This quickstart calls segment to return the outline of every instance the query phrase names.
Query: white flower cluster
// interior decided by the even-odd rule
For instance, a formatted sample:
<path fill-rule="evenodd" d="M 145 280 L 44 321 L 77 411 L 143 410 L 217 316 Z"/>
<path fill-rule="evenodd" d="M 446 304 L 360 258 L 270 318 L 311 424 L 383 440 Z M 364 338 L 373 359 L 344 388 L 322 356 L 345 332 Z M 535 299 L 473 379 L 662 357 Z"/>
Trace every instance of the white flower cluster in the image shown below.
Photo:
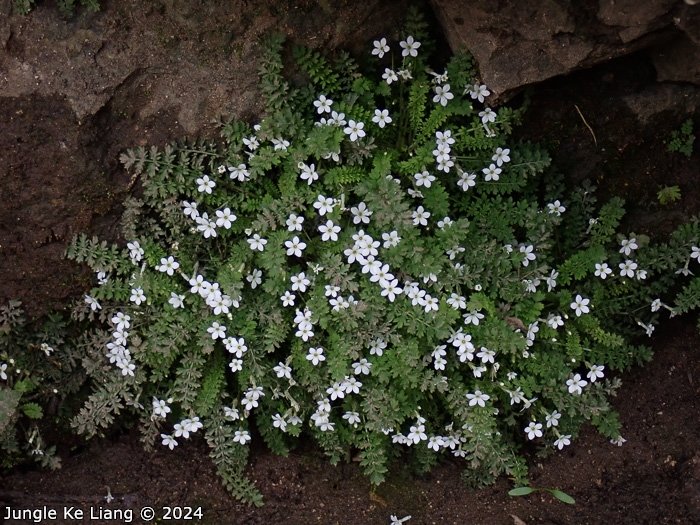
<path fill-rule="evenodd" d="M 111 321 L 114 326 L 114 331 L 112 334 L 112 340 L 106 346 L 109 351 L 106 355 L 109 359 L 111 363 L 115 363 L 120 370 L 123 376 L 134 376 L 135 366 L 131 360 L 131 355 L 129 351 L 126 347 L 129 334 L 127 330 L 130 326 L 130 316 L 118 311 Z"/>

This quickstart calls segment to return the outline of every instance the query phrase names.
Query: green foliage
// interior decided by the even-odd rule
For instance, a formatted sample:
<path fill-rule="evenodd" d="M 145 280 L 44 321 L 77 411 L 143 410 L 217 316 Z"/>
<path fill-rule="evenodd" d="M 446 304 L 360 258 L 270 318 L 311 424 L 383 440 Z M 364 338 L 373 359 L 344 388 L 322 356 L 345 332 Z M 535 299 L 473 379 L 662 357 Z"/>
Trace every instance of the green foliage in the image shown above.
<path fill-rule="evenodd" d="M 667 146 L 667 150 L 670 152 L 678 152 L 690 157 L 692 156 L 694 143 L 696 138 L 693 132 L 693 119 L 688 119 L 683 122 L 680 129 L 672 131 L 672 136 L 670 141 Z"/>
<path fill-rule="evenodd" d="M 661 204 L 664 205 L 681 199 L 681 193 L 680 188 L 676 185 L 672 186 L 665 186 L 658 191 L 657 196 L 658 199 Z"/>
<path fill-rule="evenodd" d="M 96 435 L 124 412 L 138 416 L 146 445 L 185 439 L 201 426 L 224 484 L 238 499 L 260 505 L 261 497 L 245 474 L 249 441 L 260 436 L 275 453 L 286 454 L 302 433 L 314 439 L 333 463 L 349 459 L 355 450 L 372 484 L 383 483 L 393 459 L 403 453 L 417 473 L 426 471 L 448 453 L 464 460 L 466 482 L 481 487 L 506 474 L 522 485 L 528 480 L 522 428 L 559 412 L 561 421 L 536 442 L 543 451 L 553 451 L 556 438 L 571 438 L 586 420 L 611 439 L 620 436 L 620 422 L 607 400 L 620 385 L 611 373 L 651 358 L 650 349 L 630 343 L 660 318 L 653 301 L 674 287 L 679 265 L 687 270 L 699 238 L 697 221 L 680 228 L 666 244 L 652 245 L 647 237 L 618 231 L 625 203 L 617 197 L 598 207 L 591 183 L 567 189 L 564 176 L 552 168 L 550 155 L 537 144 L 512 142 L 509 134 L 521 118 L 519 109 L 499 108 L 490 121 L 482 103 L 468 95 L 476 83 L 473 62 L 466 54 L 451 59 L 444 74 L 428 69 L 424 22 L 413 12 L 406 26 L 421 45 L 417 57 L 393 55 L 398 80 L 378 83 L 375 72 L 365 77 L 346 54 L 330 60 L 318 52 L 296 47 L 292 53 L 309 82 L 295 88 L 282 74 L 283 36 L 266 38 L 258 71 L 267 114 L 255 127 L 229 119 L 220 120 L 221 141 L 199 140 L 127 151 L 121 161 L 142 183 L 143 195 L 127 202 L 123 219 L 126 247 L 113 247 L 85 236 L 77 237 L 65 255 L 108 275 L 75 309 L 74 317 L 102 324 L 85 339 L 84 367 L 92 379 L 93 393 L 72 423 L 79 432 Z M 700 306 L 700 287 L 693 280 L 667 309 L 678 313 Z M 449 83 L 455 97 L 442 103 L 436 87 Z M 381 127 L 372 117 L 386 107 L 392 121 Z M 318 111 L 322 95 L 333 100 L 330 112 Z"/>
<path fill-rule="evenodd" d="M 575 504 L 575 500 L 570 496 L 562 491 L 555 489 L 542 488 L 526 487 L 516 487 L 518 488 L 511 489 L 508 494 L 513 497 L 518 496 L 523 496 L 528 495 L 537 491 L 542 491 L 549 492 L 562 502 L 569 504 Z"/>

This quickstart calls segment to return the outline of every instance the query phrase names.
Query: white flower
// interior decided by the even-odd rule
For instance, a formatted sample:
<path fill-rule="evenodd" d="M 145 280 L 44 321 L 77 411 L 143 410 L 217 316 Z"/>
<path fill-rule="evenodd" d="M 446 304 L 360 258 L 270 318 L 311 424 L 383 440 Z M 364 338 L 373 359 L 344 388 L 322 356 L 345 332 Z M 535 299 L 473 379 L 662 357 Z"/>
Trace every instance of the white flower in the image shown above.
<path fill-rule="evenodd" d="M 647 270 L 642 269 L 638 269 L 635 274 L 637 279 L 639 280 L 643 280 L 646 279 L 647 275 Z"/>
<path fill-rule="evenodd" d="M 448 101 L 454 98 L 454 95 L 450 91 L 450 84 L 444 84 L 444 86 L 438 86 L 440 85 L 434 87 L 435 95 L 432 102 L 441 104 L 443 107 L 447 105 Z"/>
<path fill-rule="evenodd" d="M 159 417 L 165 418 L 171 410 L 167 403 L 164 399 L 160 400 L 154 397 L 152 403 L 152 404 L 154 410 L 154 414 Z"/>
<path fill-rule="evenodd" d="M 243 361 L 240 359 L 232 359 L 230 363 L 229 364 L 229 368 L 230 366 L 232 372 L 234 373 L 242 370 Z"/>
<path fill-rule="evenodd" d="M 157 266 L 156 269 L 161 272 L 167 273 L 167 275 L 171 276 L 175 273 L 173 272 L 178 269 L 180 265 L 175 261 L 173 256 L 169 256 L 168 258 L 161 258 L 161 262 L 160 266 Z"/>
<path fill-rule="evenodd" d="M 189 216 L 193 219 L 199 216 L 197 209 L 197 203 L 193 202 L 183 201 L 182 204 L 184 209 L 183 210 L 184 215 Z"/>
<path fill-rule="evenodd" d="M 162 445 L 167 446 L 173 451 L 174 447 L 178 445 L 177 441 L 174 439 L 172 435 L 168 435 L 164 434 L 161 433 L 162 443 Z"/>
<path fill-rule="evenodd" d="M 370 355 L 382 356 L 384 350 L 387 346 L 386 342 L 380 338 L 377 338 L 370 343 Z"/>
<path fill-rule="evenodd" d="M 451 159 L 447 158 L 442 158 L 442 159 L 438 161 L 438 170 L 445 171 L 447 174 L 454 165 L 454 163 Z"/>
<path fill-rule="evenodd" d="M 696 259 L 699 263 L 700 261 L 700 247 L 696 246 L 692 246 L 691 251 L 690 257 Z"/>
<path fill-rule="evenodd" d="M 364 374 L 369 376 L 372 365 L 373 364 L 364 358 L 363 358 L 358 362 L 354 362 L 352 365 L 353 369 L 353 373 L 356 375 Z"/>
<path fill-rule="evenodd" d="M 291 276 L 292 290 L 295 291 L 305 292 L 307 288 L 310 284 L 310 280 L 306 278 L 305 274 L 306 273 L 302 272 L 297 275 Z"/>
<path fill-rule="evenodd" d="M 390 49 L 386 42 L 386 38 L 381 38 L 380 40 L 376 40 L 373 42 L 374 48 L 372 51 L 372 55 L 376 55 L 380 58 L 383 58 L 384 54 L 390 51 Z"/>
<path fill-rule="evenodd" d="M 467 399 L 469 399 L 469 406 L 475 406 L 477 405 L 481 407 L 485 407 L 485 402 L 489 400 L 490 396 L 481 392 L 480 390 L 476 390 L 473 394 L 471 393 L 466 394 Z"/>
<path fill-rule="evenodd" d="M 523 267 L 527 267 L 532 260 L 533 262 L 536 258 L 536 254 L 533 251 L 535 246 L 531 245 L 520 245 L 519 252 L 525 256 L 522 262 Z"/>
<path fill-rule="evenodd" d="M 314 102 L 314 106 L 316 106 L 318 114 L 329 113 L 331 112 L 331 107 L 333 102 L 331 99 L 327 99 L 324 95 L 320 95 L 318 99 Z"/>
<path fill-rule="evenodd" d="M 236 221 L 237 216 L 231 212 L 230 208 L 227 207 L 223 210 L 217 210 L 216 213 L 217 219 L 215 224 L 219 227 L 223 227 L 230 230 L 232 222 Z"/>
<path fill-rule="evenodd" d="M 295 295 L 290 293 L 289 291 L 285 291 L 284 295 L 283 295 L 279 298 L 282 300 L 284 308 L 285 307 L 290 306 L 294 306 Z"/>
<path fill-rule="evenodd" d="M 651 311 L 654 312 L 658 311 L 661 308 L 662 304 L 661 299 L 658 299 L 658 298 L 651 302 Z"/>
<path fill-rule="evenodd" d="M 580 295 L 577 295 L 574 301 L 570 305 L 571 309 L 575 311 L 577 316 L 590 312 L 588 305 L 590 303 L 590 299 L 584 298 Z"/>
<path fill-rule="evenodd" d="M 569 393 L 573 394 L 582 395 L 582 388 L 586 386 L 589 383 L 581 378 L 580 374 L 575 374 L 573 378 L 568 379 L 566 383 Z"/>
<path fill-rule="evenodd" d="M 559 450 L 562 450 L 564 446 L 568 445 L 571 443 L 570 438 L 573 436 L 569 435 L 563 435 L 553 442 L 554 446 L 557 446 Z"/>
<path fill-rule="evenodd" d="M 466 297 L 462 296 L 455 293 L 452 293 L 449 299 L 447 299 L 446 303 L 455 309 L 461 309 L 466 308 Z"/>
<path fill-rule="evenodd" d="M 476 184 L 476 174 L 472 173 L 464 172 L 462 171 L 459 179 L 456 184 L 461 187 L 463 191 L 467 191 L 470 187 L 474 187 Z"/>
<path fill-rule="evenodd" d="M 486 124 L 490 122 L 495 122 L 497 115 L 494 111 L 489 108 L 485 108 L 483 111 L 479 112 L 479 117 L 481 117 L 483 125 L 484 124 Z"/>
<path fill-rule="evenodd" d="M 546 322 L 551 328 L 556 329 L 560 326 L 564 325 L 563 319 L 562 319 L 561 315 L 555 314 L 550 314 Z"/>
<path fill-rule="evenodd" d="M 511 151 L 507 148 L 503 149 L 503 148 L 498 147 L 491 159 L 500 167 L 504 163 L 510 162 L 509 152 Z"/>
<path fill-rule="evenodd" d="M 595 272 L 595 276 L 599 276 L 603 280 L 607 278 L 608 275 L 612 274 L 612 269 L 609 268 L 607 263 L 596 263 L 595 266 L 596 270 Z"/>
<path fill-rule="evenodd" d="M 398 279 L 394 279 L 390 281 L 388 280 L 383 284 L 383 288 L 381 294 L 382 296 L 386 296 L 390 302 L 394 302 L 396 295 L 401 293 L 403 291 L 402 288 L 398 287 Z M 382 284 L 382 281 L 379 282 Z"/>
<path fill-rule="evenodd" d="M 292 369 L 284 363 L 280 362 L 273 368 L 278 378 L 282 378 L 291 379 L 291 375 Z"/>
<path fill-rule="evenodd" d="M 610 443 L 619 446 L 623 446 L 621 445 L 627 441 L 627 440 L 621 436 L 617 436 L 619 437 L 610 440 Z"/>
<path fill-rule="evenodd" d="M 556 270 L 552 269 L 549 277 L 546 278 L 546 282 L 548 286 L 548 292 L 549 292 L 553 291 L 551 290 L 556 287 L 557 283 L 556 279 L 558 278 L 559 274 Z"/>
<path fill-rule="evenodd" d="M 419 206 L 416 210 L 412 212 L 413 224 L 416 225 L 420 225 L 427 226 L 427 220 L 431 215 L 430 213 L 424 210 L 423 206 Z"/>
<path fill-rule="evenodd" d="M 385 71 L 382 77 L 386 82 L 386 83 L 390 85 L 393 81 L 398 81 L 398 77 L 396 73 L 396 72 L 389 68 L 385 68 Z"/>
<path fill-rule="evenodd" d="M 423 424 L 418 424 L 410 427 L 410 432 L 407 436 L 407 444 L 418 444 L 422 440 L 427 440 L 427 436 L 425 433 L 425 428 Z"/>
<path fill-rule="evenodd" d="M 133 289 L 131 290 L 132 294 L 129 300 L 133 302 L 137 305 L 141 305 L 142 302 L 146 301 L 146 297 L 143 291 L 143 289 L 139 287 L 140 288 Z"/>
<path fill-rule="evenodd" d="M 248 244 L 249 243 L 251 250 L 256 251 L 254 250 L 264 251 L 264 248 L 268 241 L 260 237 L 260 235 L 256 233 L 252 238 L 247 239 Z"/>
<path fill-rule="evenodd" d="M 184 295 L 180 295 L 174 292 L 171 292 L 171 296 L 169 300 L 168 301 L 173 307 L 174 308 L 184 308 L 184 301 L 185 297 Z"/>
<path fill-rule="evenodd" d="M 274 145 L 274 149 L 275 151 L 279 150 L 286 151 L 290 144 L 289 141 L 286 140 L 281 137 L 276 137 L 278 138 L 271 139 L 271 141 Z"/>
<path fill-rule="evenodd" d="M 243 143 L 247 146 L 249 150 L 253 151 L 257 149 L 259 146 L 259 142 L 256 136 L 252 136 L 248 138 L 243 138 Z"/>
<path fill-rule="evenodd" d="M 198 185 L 198 191 L 201 193 L 206 192 L 207 194 L 211 194 L 213 189 L 216 185 L 215 181 L 210 180 L 208 176 L 204 175 L 203 177 L 197 179 L 196 181 Z"/>
<path fill-rule="evenodd" d="M 329 214 L 333 212 L 334 206 L 334 199 L 329 197 L 327 198 L 322 195 L 318 195 L 317 201 L 313 205 L 318 211 L 320 215 L 324 216 L 327 212 Z"/>
<path fill-rule="evenodd" d="M 381 128 L 384 128 L 386 124 L 391 124 L 392 120 L 387 109 L 382 110 L 378 109 L 375 109 L 375 114 L 372 120 L 375 123 Z"/>
<path fill-rule="evenodd" d="M 311 362 L 314 366 L 318 365 L 320 362 L 325 361 L 325 357 L 323 354 L 323 348 L 319 347 L 318 348 L 310 347 L 307 356 L 306 354 L 306 359 Z"/>
<path fill-rule="evenodd" d="M 382 233 L 382 239 L 384 240 L 383 247 L 386 249 L 397 246 L 401 240 L 401 238 L 396 230 L 394 230 L 388 233 Z"/>
<path fill-rule="evenodd" d="M 302 171 L 299 177 L 303 180 L 306 180 L 309 186 L 315 181 L 318 180 L 319 176 L 315 169 L 315 164 L 307 165 L 301 162 L 299 165 Z"/>
<path fill-rule="evenodd" d="M 247 442 L 251 440 L 251 438 L 248 432 L 249 431 L 243 431 L 238 430 L 234 432 L 234 437 L 232 438 L 233 442 L 236 442 L 242 444 L 240 445 L 245 445 Z"/>
<path fill-rule="evenodd" d="M 627 257 L 634 250 L 638 249 L 638 245 L 636 243 L 636 238 L 629 239 L 623 239 L 621 242 L 621 248 L 618 253 L 624 253 Z"/>
<path fill-rule="evenodd" d="M 353 425 L 357 424 L 361 422 L 360 415 L 358 412 L 352 411 L 347 411 L 342 417 L 348 421 L 348 424 Z"/>
<path fill-rule="evenodd" d="M 251 284 L 251 289 L 255 289 L 259 285 L 261 284 L 262 271 L 258 269 L 253 269 L 250 274 L 245 279 Z"/>
<path fill-rule="evenodd" d="M 223 409 L 224 409 L 225 417 L 231 420 L 235 420 L 239 419 L 239 413 L 237 409 L 235 408 L 231 408 L 227 406 L 224 406 Z"/>
<path fill-rule="evenodd" d="M 230 173 L 230 178 L 235 180 L 236 179 L 241 182 L 248 180 L 250 176 L 250 174 L 247 168 L 246 164 L 239 164 L 237 167 L 229 166 L 228 169 Z"/>
<path fill-rule="evenodd" d="M 479 325 L 480 320 L 484 318 L 484 314 L 483 314 L 476 310 L 472 310 L 468 313 L 463 315 L 465 325 L 466 324 L 470 324 Z"/>
<path fill-rule="evenodd" d="M 411 519 L 412 515 L 408 515 L 404 517 L 399 519 L 396 515 L 390 515 L 391 522 L 390 525 L 401 525 L 405 522 Z"/>
<path fill-rule="evenodd" d="M 561 204 L 559 200 L 555 200 L 553 203 L 549 203 L 548 206 L 550 215 L 551 214 L 556 214 L 557 216 L 561 216 L 561 213 L 565 212 L 566 208 L 562 205 Z"/>
<path fill-rule="evenodd" d="M 468 86 L 465 92 L 465 95 L 468 91 L 472 99 L 478 100 L 480 103 L 484 103 L 484 98 L 490 96 L 490 90 L 489 92 L 486 85 L 475 84 L 472 86 Z"/>
<path fill-rule="evenodd" d="M 88 295 L 87 294 L 84 298 L 85 303 L 89 305 L 92 311 L 96 311 L 101 309 L 102 308 L 99 302 L 95 299 Z"/>
<path fill-rule="evenodd" d="M 272 415 L 273 426 L 277 428 L 278 428 L 284 432 L 286 431 L 287 423 L 282 416 L 278 413 L 273 416 Z"/>
<path fill-rule="evenodd" d="M 637 263 L 631 260 L 627 260 L 624 262 L 619 264 L 620 271 L 620 275 L 624 277 L 634 277 L 634 270 L 638 267 Z"/>
<path fill-rule="evenodd" d="M 286 224 L 288 228 L 288 231 L 302 231 L 302 224 L 304 221 L 304 217 L 295 215 L 296 214 L 291 214 L 287 220 L 286 219 Z"/>
<path fill-rule="evenodd" d="M 331 119 L 329 119 L 328 124 L 333 125 L 340 127 L 345 126 L 347 122 L 344 120 L 345 114 L 343 113 L 337 113 L 336 111 L 332 111 L 331 115 Z M 338 156 L 336 153 L 334 159 L 337 163 L 338 159 Z M 323 158 L 329 158 L 328 156 Z"/>
<path fill-rule="evenodd" d="M 590 370 L 587 375 L 588 379 L 593 383 L 599 378 L 605 377 L 603 371 L 605 367 L 600 365 L 595 365 L 595 364 L 591 366 Z"/>
<path fill-rule="evenodd" d="M 359 138 L 363 138 L 366 134 L 364 130 L 364 122 L 356 122 L 353 120 L 348 120 L 348 126 L 344 130 L 345 134 L 349 135 L 350 140 L 354 142 Z"/>
<path fill-rule="evenodd" d="M 140 261 L 141 261 L 144 254 L 144 249 L 140 245 L 138 241 L 134 241 L 131 243 L 127 243 L 127 247 L 130 251 L 130 257 L 133 264 L 135 264 Z"/>
<path fill-rule="evenodd" d="M 495 166 L 495 164 L 490 164 L 489 168 L 484 168 L 481 172 L 485 174 L 485 181 L 497 181 L 499 180 L 502 169 Z"/>
<path fill-rule="evenodd" d="M 287 253 L 288 257 L 293 255 L 297 257 L 302 257 L 302 251 L 306 248 L 307 244 L 300 240 L 298 236 L 294 236 L 292 240 L 285 241 L 285 245 L 287 248 Z"/>
<path fill-rule="evenodd" d="M 322 234 L 322 241 L 327 241 L 329 240 L 334 241 L 338 241 L 338 234 L 341 230 L 340 226 L 334 225 L 333 221 L 329 220 L 324 224 L 320 225 L 318 229 Z"/>
<path fill-rule="evenodd" d="M 416 186 L 423 186 L 427 188 L 431 187 L 431 183 L 436 180 L 436 177 L 432 175 L 427 171 L 422 171 L 424 172 L 413 174 L 416 181 Z"/>
<path fill-rule="evenodd" d="M 415 41 L 413 36 L 408 36 L 406 40 L 399 43 L 402 48 L 402 56 L 405 57 L 409 56 L 413 57 L 417 57 L 417 49 L 421 46 L 421 42 Z"/>
<path fill-rule="evenodd" d="M 560 419 L 562 414 L 560 413 L 556 410 L 555 410 L 550 414 L 551 413 L 546 413 L 545 418 L 546 420 L 546 424 L 547 428 L 554 427 L 558 426 L 559 422 L 559 418 Z"/>
<path fill-rule="evenodd" d="M 542 437 L 542 424 L 535 422 L 530 422 L 528 426 L 523 430 L 528 434 L 528 439 L 532 440 L 538 437 Z"/>
<path fill-rule="evenodd" d="M 231 337 L 223 340 L 229 353 L 235 354 L 237 358 L 241 358 L 248 351 L 244 338 L 237 338 Z"/>
<path fill-rule="evenodd" d="M 217 322 L 213 322 L 211 326 L 207 330 L 211 336 L 213 340 L 220 338 L 223 340 L 225 338 L 226 326 L 221 325 Z"/>

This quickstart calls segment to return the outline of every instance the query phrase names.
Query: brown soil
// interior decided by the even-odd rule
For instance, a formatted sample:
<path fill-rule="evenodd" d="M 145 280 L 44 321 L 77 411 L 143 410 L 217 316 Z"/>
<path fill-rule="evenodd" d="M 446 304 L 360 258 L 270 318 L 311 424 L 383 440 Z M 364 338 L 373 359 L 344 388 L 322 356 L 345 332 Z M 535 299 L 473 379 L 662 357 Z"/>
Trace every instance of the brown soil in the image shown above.
<path fill-rule="evenodd" d="M 202 506 L 205 524 L 388 524 L 390 514 L 413 517 L 406 525 L 439 524 L 536 524 L 615 524 L 700 523 L 700 357 L 700 337 L 690 318 L 666 322 L 647 343 L 656 350 L 650 365 L 621 374 L 623 385 L 613 404 L 623 423 L 624 446 L 614 446 L 587 425 L 571 446 L 543 461 L 531 456 L 531 486 L 561 489 L 576 499 L 576 505 L 567 505 L 542 492 L 518 499 L 507 496 L 512 483 L 504 478 L 488 489 L 469 491 L 460 480 L 461 465 L 450 460 L 420 479 L 397 463 L 385 483 L 374 492 L 355 463 L 330 466 L 320 451 L 305 442 L 287 458 L 274 456 L 264 449 L 254 448 L 248 474 L 265 497 L 266 506 L 252 509 L 233 500 L 219 484 L 204 443 L 195 439 L 172 450 L 161 449 L 150 455 L 140 447 L 137 430 L 63 448 L 63 468 L 55 472 L 28 470 L 6 474 L 0 482 L 0 501 L 15 508 L 72 506 L 139 509 L 149 504 L 162 516 L 162 506 Z M 88 287 L 85 274 L 58 258 L 71 234 L 88 229 L 110 239 L 118 236 L 119 203 L 128 184 L 128 175 L 117 168 L 116 155 L 134 137 L 130 122 L 116 118 L 122 108 L 140 104 L 135 91 L 126 90 L 87 129 L 74 125 L 75 114 L 66 100 L 40 96 L 0 100 L 0 169 L 0 215 L 0 276 L 13 285 L 1 288 L 8 299 L 19 291 L 31 313 L 62 304 Z M 622 194 L 631 206 L 627 228 L 659 237 L 700 210 L 700 190 L 697 146 L 692 158 L 667 152 L 664 142 L 688 115 L 678 112 L 659 94 L 661 89 L 681 93 L 688 86 L 656 85 L 652 65 L 642 54 L 537 86 L 520 136 L 547 144 L 561 169 L 575 180 L 590 178 L 601 186 L 601 195 Z M 148 144 L 177 138 L 176 115 L 165 110 L 152 120 Z M 680 185 L 682 200 L 662 207 L 655 198 L 660 185 Z M 108 488 L 117 499 L 108 505 L 105 500 Z M 312 23 L 290 16 L 290 24 Z M 695 113 L 696 134 L 700 121 Z"/>

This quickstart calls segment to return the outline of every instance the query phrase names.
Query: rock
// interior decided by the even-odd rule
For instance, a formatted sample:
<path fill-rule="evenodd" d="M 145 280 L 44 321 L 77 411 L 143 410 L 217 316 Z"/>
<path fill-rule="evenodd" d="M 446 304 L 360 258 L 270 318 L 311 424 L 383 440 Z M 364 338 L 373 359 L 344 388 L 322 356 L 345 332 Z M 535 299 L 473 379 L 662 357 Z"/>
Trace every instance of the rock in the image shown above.
<path fill-rule="evenodd" d="M 505 0 L 501 2 L 462 2 L 454 0 L 432 0 L 437 18 L 441 21 L 448 41 L 453 49 L 466 48 L 476 57 L 483 80 L 498 100 L 505 100 L 523 86 L 592 66 L 599 63 L 643 49 L 668 42 L 683 31 L 690 31 L 699 6 L 690 6 L 679 0 L 604 0 L 584 2 L 563 2 L 552 0 Z"/>

